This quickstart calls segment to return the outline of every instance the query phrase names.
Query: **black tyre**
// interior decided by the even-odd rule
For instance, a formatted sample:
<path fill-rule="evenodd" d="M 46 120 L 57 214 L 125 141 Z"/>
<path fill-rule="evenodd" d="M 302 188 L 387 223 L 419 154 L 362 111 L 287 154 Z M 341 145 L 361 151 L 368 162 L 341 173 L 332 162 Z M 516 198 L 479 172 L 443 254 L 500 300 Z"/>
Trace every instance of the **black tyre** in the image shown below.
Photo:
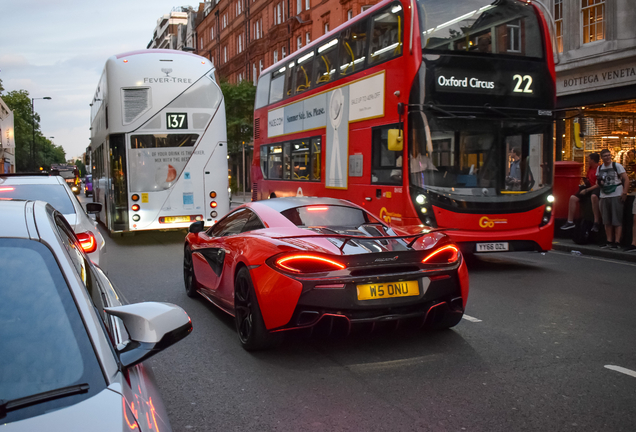
<path fill-rule="evenodd" d="M 243 348 L 249 351 L 263 350 L 277 346 L 282 342 L 283 335 L 279 333 L 271 333 L 266 329 L 256 296 L 249 272 L 247 268 L 243 267 L 239 271 L 236 277 L 234 286 L 235 302 L 235 321 L 239 340 Z"/>
<path fill-rule="evenodd" d="M 197 284 L 192 262 L 192 252 L 190 248 L 186 245 L 184 252 L 184 266 L 183 266 L 185 290 L 187 295 L 192 298 L 196 298 L 198 295 L 197 290 Z"/>

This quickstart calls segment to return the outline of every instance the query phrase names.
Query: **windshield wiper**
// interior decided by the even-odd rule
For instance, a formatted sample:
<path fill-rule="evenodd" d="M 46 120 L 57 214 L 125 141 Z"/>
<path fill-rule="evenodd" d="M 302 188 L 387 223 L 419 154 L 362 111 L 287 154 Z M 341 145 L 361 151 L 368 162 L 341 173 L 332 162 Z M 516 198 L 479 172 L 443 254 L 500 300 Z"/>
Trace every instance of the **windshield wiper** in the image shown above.
<path fill-rule="evenodd" d="M 6 416 L 7 412 L 23 408 L 32 405 L 59 398 L 82 393 L 86 393 L 90 388 L 89 384 L 85 383 L 60 388 L 24 397 L 6 401 L 0 399 L 0 419 Z"/>

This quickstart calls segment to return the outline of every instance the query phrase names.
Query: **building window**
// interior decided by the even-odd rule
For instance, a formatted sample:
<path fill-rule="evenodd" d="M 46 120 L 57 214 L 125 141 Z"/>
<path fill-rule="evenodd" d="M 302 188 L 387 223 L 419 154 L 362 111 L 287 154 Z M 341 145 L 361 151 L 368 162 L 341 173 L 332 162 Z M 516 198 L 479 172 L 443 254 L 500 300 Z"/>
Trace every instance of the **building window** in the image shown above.
<path fill-rule="evenodd" d="M 242 34 L 239 34 L 237 38 L 237 53 L 241 53 L 243 50 L 242 38 Z"/>
<path fill-rule="evenodd" d="M 238 0 L 236 4 L 236 14 L 237 16 L 241 14 L 242 12 L 242 0 Z"/>
<path fill-rule="evenodd" d="M 302 38 L 303 37 L 299 36 L 297 38 L 297 50 L 301 49 L 302 47 Z"/>
<path fill-rule="evenodd" d="M 361 7 L 361 12 L 363 12 L 367 10 L 373 6 L 371 5 L 366 5 Z"/>
<path fill-rule="evenodd" d="M 222 29 L 225 29 L 227 25 L 227 14 L 224 14 L 222 18 Z"/>
<path fill-rule="evenodd" d="M 286 49 L 283 45 L 281 48 L 281 58 L 285 58 L 286 56 Z"/>
<path fill-rule="evenodd" d="M 309 44 L 311 40 L 310 36 L 310 32 L 306 32 L 305 37 L 306 35 L 305 42 L 308 45 Z"/>
<path fill-rule="evenodd" d="M 324 24 L 324 34 L 328 33 L 329 31 L 329 24 L 328 22 Z"/>
<path fill-rule="evenodd" d="M 296 5 L 296 9 L 297 15 L 301 13 L 302 11 L 302 0 L 297 0 Z"/>
<path fill-rule="evenodd" d="M 520 20 L 516 20 L 507 24 L 508 38 L 509 40 L 507 50 L 509 52 L 521 52 L 521 25 Z"/>
<path fill-rule="evenodd" d="M 228 62 L 227 61 L 227 46 L 224 46 L 223 49 L 223 53 L 224 63 Z"/>
<path fill-rule="evenodd" d="M 275 50 L 273 53 L 273 62 L 276 63 L 278 62 L 278 50 Z"/>
<path fill-rule="evenodd" d="M 347 20 L 349 20 L 353 18 L 353 11 L 351 8 L 349 11 L 348 9 L 347 16 Z"/>
<path fill-rule="evenodd" d="M 256 85 L 257 81 L 257 76 L 256 65 L 257 64 L 253 63 L 252 73 L 252 77 L 254 85 Z"/>
<path fill-rule="evenodd" d="M 285 18 L 284 11 L 284 2 L 282 2 L 275 5 L 274 10 L 274 23 L 275 25 L 280 24 L 282 24 Z"/>
<path fill-rule="evenodd" d="M 557 49 L 559 53 L 563 53 L 563 0 L 555 0 L 554 11 L 554 15 L 556 31 L 556 37 Z"/>
<path fill-rule="evenodd" d="M 582 4 L 583 42 L 584 44 L 605 39 L 605 24 L 604 20 L 605 10 L 605 0 L 581 0 Z"/>
<path fill-rule="evenodd" d="M 214 29 L 215 28 L 211 27 L 210 32 L 210 40 L 214 40 Z"/>
<path fill-rule="evenodd" d="M 310 5 L 310 0 L 305 0 L 305 6 L 306 10 L 310 10 L 311 6 Z"/>
<path fill-rule="evenodd" d="M 262 72 L 263 68 L 263 60 L 261 60 L 263 59 L 259 60 L 259 76 Z"/>
<path fill-rule="evenodd" d="M 201 36 L 200 41 L 200 46 L 202 50 L 203 47 L 203 39 Z"/>

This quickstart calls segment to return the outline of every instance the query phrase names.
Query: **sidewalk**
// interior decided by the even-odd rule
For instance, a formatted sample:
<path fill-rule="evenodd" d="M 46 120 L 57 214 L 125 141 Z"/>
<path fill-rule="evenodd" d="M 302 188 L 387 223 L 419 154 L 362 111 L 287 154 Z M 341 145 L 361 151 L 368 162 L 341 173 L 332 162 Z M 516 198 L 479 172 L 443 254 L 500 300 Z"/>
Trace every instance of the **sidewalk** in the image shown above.
<path fill-rule="evenodd" d="M 574 253 L 578 255 L 575 251 L 579 252 L 583 255 L 602 257 L 610 259 L 626 261 L 632 262 L 636 262 L 636 252 L 631 252 L 629 253 L 623 252 L 624 247 L 618 250 L 611 250 L 601 249 L 600 245 L 592 243 L 585 245 L 579 245 L 575 243 L 570 239 L 564 238 L 555 238 L 552 245 L 554 250 Z"/>
<path fill-rule="evenodd" d="M 250 191 L 246 191 L 244 196 L 242 191 L 238 191 L 238 192 L 232 194 L 231 203 L 234 204 L 239 204 L 237 205 L 243 204 L 247 202 L 251 202 L 251 193 Z"/>

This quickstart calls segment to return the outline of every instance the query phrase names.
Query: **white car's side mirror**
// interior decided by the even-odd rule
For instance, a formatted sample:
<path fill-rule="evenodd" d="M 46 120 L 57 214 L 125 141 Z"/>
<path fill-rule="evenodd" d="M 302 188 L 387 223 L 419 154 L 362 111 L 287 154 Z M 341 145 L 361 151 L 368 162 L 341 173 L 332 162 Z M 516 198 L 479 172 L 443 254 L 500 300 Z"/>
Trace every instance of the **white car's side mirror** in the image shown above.
<path fill-rule="evenodd" d="M 178 306 L 169 303 L 151 302 L 143 302 L 134 304 L 105 308 L 105 312 L 111 315 L 119 317 L 123 322 L 130 337 L 129 341 L 122 347 L 118 349 L 121 364 L 125 367 L 130 367 L 142 362 L 148 358 L 186 337 L 192 330 L 192 323 L 186 312 Z"/>

